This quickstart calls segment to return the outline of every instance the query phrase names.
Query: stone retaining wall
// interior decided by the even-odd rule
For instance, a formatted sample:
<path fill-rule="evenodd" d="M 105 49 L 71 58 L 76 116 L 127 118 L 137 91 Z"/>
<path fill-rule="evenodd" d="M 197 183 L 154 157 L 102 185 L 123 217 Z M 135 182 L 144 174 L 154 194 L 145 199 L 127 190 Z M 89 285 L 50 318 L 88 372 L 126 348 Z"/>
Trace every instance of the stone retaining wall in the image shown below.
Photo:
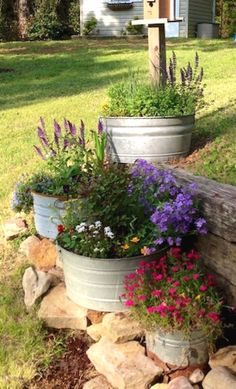
<path fill-rule="evenodd" d="M 202 201 L 204 217 L 207 219 L 209 232 L 207 236 L 199 237 L 197 242 L 196 247 L 203 257 L 207 267 L 217 275 L 217 279 L 226 297 L 228 304 L 236 306 L 236 187 L 229 185 L 224 185 L 200 176 L 195 176 L 181 169 L 172 168 L 173 172 L 179 183 L 188 183 L 195 182 L 198 186 L 198 193 L 199 197 Z"/>

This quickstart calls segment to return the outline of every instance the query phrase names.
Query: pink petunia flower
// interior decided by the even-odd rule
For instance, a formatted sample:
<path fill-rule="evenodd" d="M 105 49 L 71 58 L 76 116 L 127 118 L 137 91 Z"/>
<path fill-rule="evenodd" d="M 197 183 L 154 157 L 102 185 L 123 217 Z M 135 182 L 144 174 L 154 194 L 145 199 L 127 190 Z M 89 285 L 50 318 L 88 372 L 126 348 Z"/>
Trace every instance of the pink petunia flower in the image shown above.
<path fill-rule="evenodd" d="M 131 307 L 135 305 L 134 301 L 132 300 L 129 300 L 125 301 L 125 306 L 127 307 Z"/>
<path fill-rule="evenodd" d="M 214 312 L 211 312 L 206 315 L 212 320 L 212 321 L 217 322 L 221 319 L 220 318 L 219 314 Z"/>
<path fill-rule="evenodd" d="M 198 273 L 194 273 L 196 274 L 193 274 L 192 278 L 195 280 L 199 279 L 200 278 L 200 274 Z"/>
<path fill-rule="evenodd" d="M 199 289 L 201 292 L 205 292 L 208 288 L 208 286 L 206 285 L 201 285 Z"/>

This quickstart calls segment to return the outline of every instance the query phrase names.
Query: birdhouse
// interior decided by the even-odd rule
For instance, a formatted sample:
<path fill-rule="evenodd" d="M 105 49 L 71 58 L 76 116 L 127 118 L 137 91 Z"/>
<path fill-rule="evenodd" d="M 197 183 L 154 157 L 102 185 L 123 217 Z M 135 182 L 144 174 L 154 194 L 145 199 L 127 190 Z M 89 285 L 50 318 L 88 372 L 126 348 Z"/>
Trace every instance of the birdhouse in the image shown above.
<path fill-rule="evenodd" d="M 170 5 L 170 3 L 174 3 L 170 0 L 144 0 L 144 19 L 154 19 L 165 18 L 170 19 L 173 14 Z"/>

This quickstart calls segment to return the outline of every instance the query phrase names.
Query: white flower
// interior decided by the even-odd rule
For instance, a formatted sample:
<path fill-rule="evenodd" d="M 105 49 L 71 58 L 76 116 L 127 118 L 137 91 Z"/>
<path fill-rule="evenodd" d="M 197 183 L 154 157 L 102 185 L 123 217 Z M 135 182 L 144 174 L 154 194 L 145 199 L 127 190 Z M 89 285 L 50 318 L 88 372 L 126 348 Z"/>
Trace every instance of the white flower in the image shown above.
<path fill-rule="evenodd" d="M 95 253 L 100 252 L 100 249 L 96 248 L 94 248 L 94 251 Z"/>
<path fill-rule="evenodd" d="M 93 235 L 94 237 L 99 234 L 99 231 L 95 230 L 94 232 L 93 230 Z"/>
<path fill-rule="evenodd" d="M 111 239 L 115 238 L 114 237 L 114 233 L 112 233 L 111 228 L 108 226 L 104 228 L 104 232 L 105 236 L 106 236 Z"/>
<path fill-rule="evenodd" d="M 81 233 L 85 231 L 87 226 L 87 224 L 85 223 L 81 223 L 75 227 L 75 230 L 79 233 Z"/>
<path fill-rule="evenodd" d="M 95 228 L 94 224 L 90 224 L 92 225 L 89 225 L 89 231 L 93 230 Z"/>
<path fill-rule="evenodd" d="M 104 232 L 105 236 L 109 236 L 107 235 L 110 234 L 112 232 L 110 227 L 108 226 L 104 228 Z"/>
<path fill-rule="evenodd" d="M 102 225 L 101 221 L 96 221 L 95 223 L 95 227 L 98 229 L 100 229 Z"/>

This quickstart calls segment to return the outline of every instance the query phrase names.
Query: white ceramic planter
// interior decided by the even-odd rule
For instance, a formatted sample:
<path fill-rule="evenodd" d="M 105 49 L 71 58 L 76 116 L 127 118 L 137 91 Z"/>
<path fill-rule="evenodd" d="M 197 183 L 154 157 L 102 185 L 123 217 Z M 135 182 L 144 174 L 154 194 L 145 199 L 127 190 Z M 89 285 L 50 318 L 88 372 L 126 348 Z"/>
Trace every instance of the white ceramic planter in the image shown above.
<path fill-rule="evenodd" d="M 38 234 L 42 236 L 50 239 L 54 239 L 57 237 L 58 233 L 57 229 L 57 225 L 61 224 L 61 218 L 65 211 L 65 201 L 57 197 L 49 196 L 34 192 L 32 192 L 33 200 L 33 206 L 35 227 Z"/>

